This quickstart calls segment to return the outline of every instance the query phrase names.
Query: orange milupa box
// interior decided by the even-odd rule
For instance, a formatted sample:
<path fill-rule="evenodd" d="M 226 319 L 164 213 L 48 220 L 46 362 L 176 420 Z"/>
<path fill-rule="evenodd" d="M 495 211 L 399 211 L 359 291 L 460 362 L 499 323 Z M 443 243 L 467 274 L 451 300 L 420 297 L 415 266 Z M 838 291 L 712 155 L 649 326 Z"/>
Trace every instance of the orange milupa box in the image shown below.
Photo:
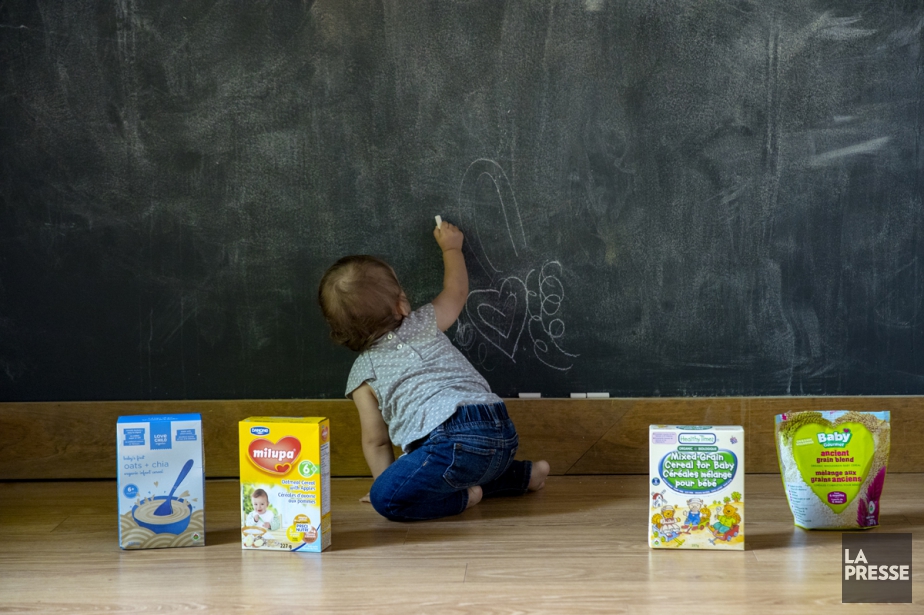
<path fill-rule="evenodd" d="M 250 417 L 239 423 L 240 449 L 241 523 L 242 549 L 247 550 L 263 550 L 321 552 L 331 544 L 330 491 L 330 432 L 328 418 Z"/>

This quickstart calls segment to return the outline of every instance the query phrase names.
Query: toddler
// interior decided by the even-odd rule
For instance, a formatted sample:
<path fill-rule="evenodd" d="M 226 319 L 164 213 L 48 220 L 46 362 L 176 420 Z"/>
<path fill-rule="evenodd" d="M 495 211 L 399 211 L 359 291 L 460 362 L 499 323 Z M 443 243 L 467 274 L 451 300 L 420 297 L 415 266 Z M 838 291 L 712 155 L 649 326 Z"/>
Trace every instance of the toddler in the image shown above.
<path fill-rule="evenodd" d="M 368 498 L 377 512 L 394 521 L 433 519 L 458 514 L 490 495 L 519 495 L 541 489 L 549 472 L 549 463 L 514 460 L 519 439 L 502 400 L 492 392 L 484 379 L 443 333 L 456 321 L 468 297 L 468 275 L 462 252 L 463 235 L 457 227 L 444 221 L 433 233 L 442 252 L 444 268 L 443 290 L 431 303 L 413 311 L 392 267 L 372 256 L 350 256 L 341 259 L 326 272 L 319 286 L 319 302 L 334 341 L 360 353 L 348 377 L 346 395 L 353 399 L 360 416 L 363 452 L 374 479 Z M 392 444 L 399 446 L 406 453 L 395 461 Z"/>

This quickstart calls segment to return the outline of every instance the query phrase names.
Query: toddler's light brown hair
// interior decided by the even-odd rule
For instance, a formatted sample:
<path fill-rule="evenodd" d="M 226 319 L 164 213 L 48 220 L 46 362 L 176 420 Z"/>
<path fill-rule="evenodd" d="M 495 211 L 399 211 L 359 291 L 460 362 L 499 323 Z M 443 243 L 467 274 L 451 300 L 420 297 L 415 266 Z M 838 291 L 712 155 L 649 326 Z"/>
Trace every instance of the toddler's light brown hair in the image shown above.
<path fill-rule="evenodd" d="M 395 316 L 403 291 L 392 268 L 383 260 L 367 255 L 356 255 L 342 258 L 329 268 L 320 282 L 318 300 L 323 314 L 331 329 L 331 338 L 337 343 L 356 351 L 366 350 L 380 337 L 398 327 L 400 319 Z"/>

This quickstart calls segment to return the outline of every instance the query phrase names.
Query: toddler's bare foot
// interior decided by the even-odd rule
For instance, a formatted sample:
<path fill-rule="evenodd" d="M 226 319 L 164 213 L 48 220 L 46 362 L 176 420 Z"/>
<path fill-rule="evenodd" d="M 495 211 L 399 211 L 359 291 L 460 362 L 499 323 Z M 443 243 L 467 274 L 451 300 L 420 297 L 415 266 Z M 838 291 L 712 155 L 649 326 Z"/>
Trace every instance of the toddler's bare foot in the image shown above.
<path fill-rule="evenodd" d="M 469 498 L 466 509 L 470 508 L 474 506 L 480 502 L 483 496 L 483 489 L 479 486 L 475 486 L 467 489 Z"/>
<path fill-rule="evenodd" d="M 528 487 L 529 491 L 537 491 L 543 488 L 545 484 L 545 481 L 550 471 L 550 466 L 548 462 L 544 460 L 541 460 L 533 463 Z"/>

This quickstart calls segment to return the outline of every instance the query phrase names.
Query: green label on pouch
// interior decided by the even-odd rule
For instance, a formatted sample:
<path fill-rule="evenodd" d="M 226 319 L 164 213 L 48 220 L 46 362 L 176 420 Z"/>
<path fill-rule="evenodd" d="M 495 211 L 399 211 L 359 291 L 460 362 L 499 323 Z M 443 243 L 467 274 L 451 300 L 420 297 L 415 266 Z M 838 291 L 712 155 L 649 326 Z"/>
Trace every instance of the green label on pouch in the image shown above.
<path fill-rule="evenodd" d="M 858 423 L 848 422 L 829 427 L 816 423 L 809 423 L 797 429 L 793 437 L 793 455 L 802 478 L 820 500 L 837 513 L 841 513 L 856 497 L 870 470 L 875 450 L 873 437 L 865 426 Z"/>
<path fill-rule="evenodd" d="M 659 465 L 660 476 L 670 488 L 677 492 L 689 494 L 705 494 L 715 492 L 727 486 L 735 476 L 738 465 L 737 459 L 733 452 L 726 450 L 715 450 L 710 452 L 700 451 L 672 451 L 663 458 Z"/>

